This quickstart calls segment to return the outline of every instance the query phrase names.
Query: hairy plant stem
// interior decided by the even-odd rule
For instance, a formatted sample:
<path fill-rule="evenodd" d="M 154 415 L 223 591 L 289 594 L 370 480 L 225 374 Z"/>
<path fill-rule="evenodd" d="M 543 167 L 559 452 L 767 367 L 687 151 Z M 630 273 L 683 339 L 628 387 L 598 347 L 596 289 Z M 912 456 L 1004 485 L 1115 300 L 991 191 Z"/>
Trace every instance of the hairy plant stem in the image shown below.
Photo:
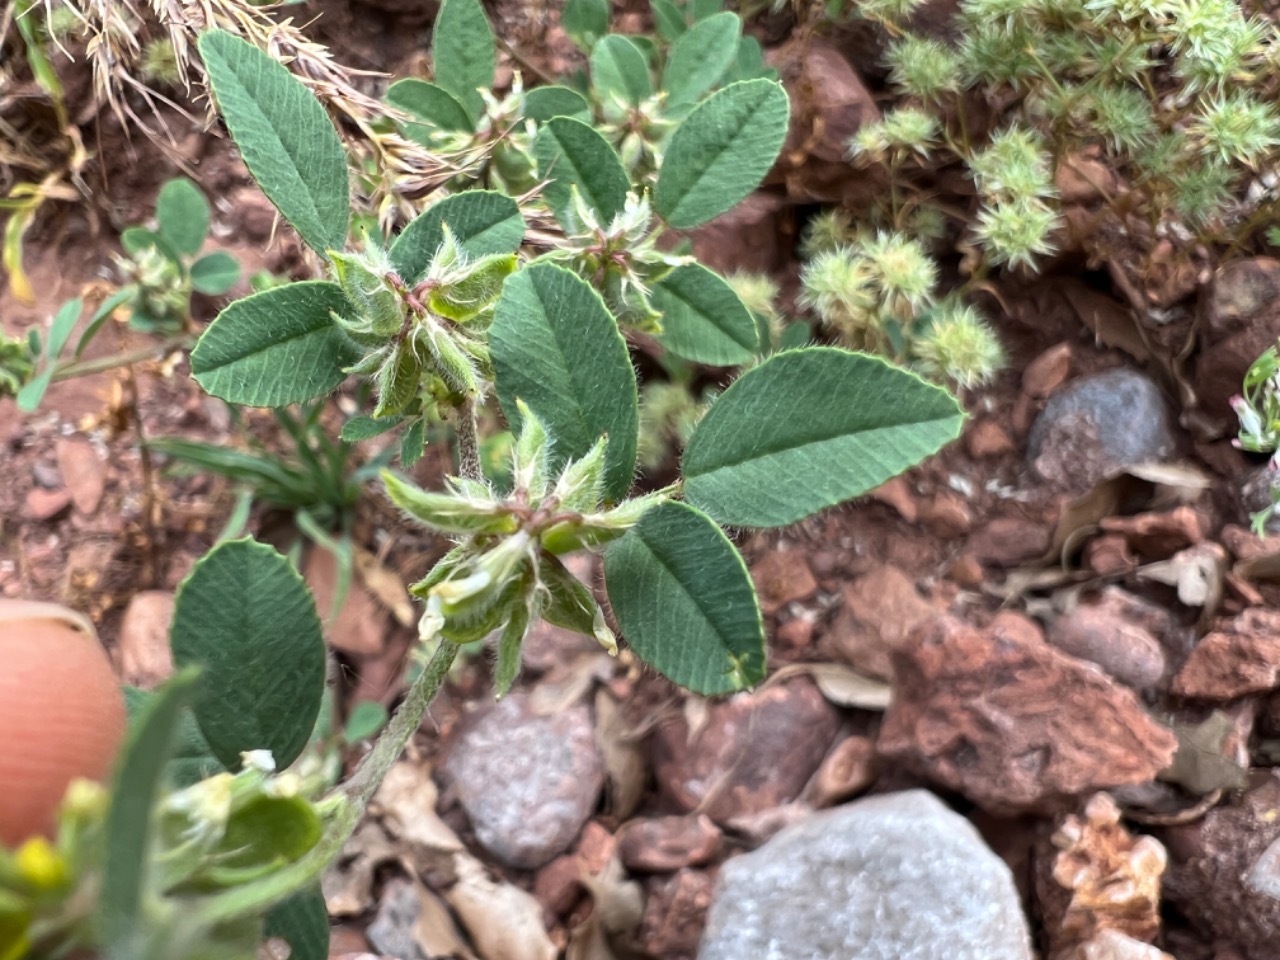
<path fill-rule="evenodd" d="M 455 423 L 459 452 L 459 466 L 460 474 L 463 478 L 473 480 L 483 480 L 479 456 L 478 431 L 474 398 L 467 398 L 455 412 Z"/>
<path fill-rule="evenodd" d="M 264 878 L 210 897 L 197 908 L 193 921 L 206 929 L 248 915 L 258 915 L 293 895 L 314 885 L 340 853 L 360 822 L 367 806 L 387 773 L 416 731 L 449 672 L 458 651 L 458 645 L 442 640 L 423 672 L 413 683 L 395 714 L 350 778 L 318 803 L 320 810 L 333 809 L 332 816 L 320 841 L 304 857 Z"/>

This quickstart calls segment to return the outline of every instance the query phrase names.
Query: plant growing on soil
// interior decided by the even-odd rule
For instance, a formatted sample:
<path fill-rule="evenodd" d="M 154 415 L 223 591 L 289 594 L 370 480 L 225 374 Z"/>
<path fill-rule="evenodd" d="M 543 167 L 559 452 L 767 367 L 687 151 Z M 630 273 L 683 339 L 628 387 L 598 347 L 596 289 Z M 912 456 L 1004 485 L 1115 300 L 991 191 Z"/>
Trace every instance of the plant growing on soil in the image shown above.
<path fill-rule="evenodd" d="M 1265 350 L 1251 365 L 1243 381 L 1243 392 L 1232 399 L 1231 404 L 1238 417 L 1240 428 L 1238 436 L 1234 443 L 1238 448 L 1254 453 L 1280 455 L 1280 356 L 1277 345 Z M 1270 478 L 1270 505 L 1252 515 L 1253 530 L 1260 536 L 1264 535 L 1266 527 L 1280 503 L 1280 465 L 1274 455 L 1266 467 Z"/>
<path fill-rule="evenodd" d="M 265 934 L 289 940 L 297 957 L 323 957 L 327 926 L 317 881 L 354 829 L 382 778 L 420 723 L 463 643 L 496 635 L 495 688 L 501 696 L 517 677 L 522 640 L 539 619 L 592 636 L 614 653 L 616 625 L 632 654 L 678 684 L 711 696 L 751 686 L 766 676 L 762 616 L 745 564 L 723 528 L 779 527 L 866 492 L 957 437 L 964 414 L 948 392 L 878 358 L 828 345 L 783 349 L 722 276 L 656 243 L 663 229 L 693 229 L 732 208 L 758 185 L 781 148 L 788 124 L 788 95 L 770 78 L 735 74 L 743 46 L 736 18 L 695 3 L 670 20 L 656 88 L 644 44 L 603 35 L 592 45 L 593 91 L 606 132 L 578 118 L 581 100 L 558 94 L 496 138 L 528 160 L 535 191 L 494 162 L 491 177 L 465 178 L 388 240 L 367 233 L 352 239 L 348 157 L 325 109 L 279 62 L 238 36 L 212 29 L 198 43 L 219 111 L 260 187 L 321 261 L 327 277 L 275 286 L 228 305 L 205 331 L 191 356 L 192 374 L 206 391 L 231 403 L 278 408 L 318 401 L 353 375 L 370 383 L 374 401 L 341 434 L 351 443 L 396 430 L 403 464 L 422 456 L 428 420 L 444 419 L 456 435 L 460 468 L 441 490 L 425 491 L 391 470 L 381 476 L 388 497 L 412 520 L 452 541 L 453 547 L 411 591 L 424 601 L 419 631 L 423 668 L 377 741 L 349 779 L 335 787 L 312 742 L 321 709 L 327 656 L 313 602 L 287 559 L 248 538 L 220 543 L 195 567 L 178 592 L 171 639 L 178 674 L 155 695 L 134 697 L 138 708 L 107 805 L 91 809 L 72 792 L 55 843 L 36 858 L 22 847 L 0 859 L 0 956 L 47 955 L 85 945 L 113 957 L 251 957 Z M 733 380 L 690 431 L 678 480 L 663 489 L 634 492 L 640 399 L 628 341 L 644 334 L 694 364 L 750 368 Z M 434 35 L 435 82 L 475 124 L 472 132 L 433 125 L 422 136 L 472 135 L 493 119 L 493 36 L 478 0 L 444 0 Z M 498 485 L 480 467 L 477 410 L 497 403 L 513 434 L 508 483 Z M 170 757 L 184 716 L 196 719 L 207 776 L 180 785 Z M 612 626 L 592 590 L 567 573 L 564 556 L 602 549 Z M 605 85 L 602 47 L 618 60 L 615 86 Z"/>

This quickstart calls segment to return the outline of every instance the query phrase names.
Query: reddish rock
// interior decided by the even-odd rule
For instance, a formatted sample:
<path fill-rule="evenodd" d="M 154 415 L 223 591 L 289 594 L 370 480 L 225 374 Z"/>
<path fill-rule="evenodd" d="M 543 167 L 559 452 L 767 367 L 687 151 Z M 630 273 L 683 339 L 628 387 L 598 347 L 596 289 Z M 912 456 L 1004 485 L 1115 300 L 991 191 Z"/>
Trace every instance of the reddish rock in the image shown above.
<path fill-rule="evenodd" d="M 1211 329 L 1218 333 L 1215 341 L 1203 346 L 1195 364 L 1193 385 L 1201 411 L 1210 418 L 1225 432 L 1235 432 L 1235 418 L 1229 406 L 1229 399 L 1240 392 L 1243 375 L 1261 352 L 1275 344 L 1280 335 L 1280 300 L 1276 296 L 1280 286 L 1280 262 L 1270 258 L 1256 258 L 1249 260 L 1238 260 L 1222 267 L 1217 272 L 1205 311 Z"/>
<path fill-rule="evenodd" d="M 870 787 L 878 774 L 875 743 L 870 738 L 861 736 L 850 736 L 839 742 L 827 755 L 812 782 L 809 797 L 813 806 L 820 808 L 841 803 L 861 793 Z"/>
<path fill-rule="evenodd" d="M 777 629 L 775 635 L 778 642 L 787 647 L 797 650 L 808 647 L 812 641 L 815 633 L 816 625 L 815 618 L 810 615 L 801 615 L 780 625 Z"/>
<path fill-rule="evenodd" d="M 1070 342 L 1062 342 L 1048 349 L 1040 354 L 1025 367 L 1022 378 L 1022 388 L 1025 393 L 1033 398 L 1040 399 L 1047 397 L 1062 385 L 1070 377 L 1073 353 Z"/>
<path fill-rule="evenodd" d="M 1219 538 L 1237 561 L 1247 561 L 1262 557 L 1280 556 L 1280 534 L 1273 533 L 1260 537 L 1250 529 L 1234 524 L 1228 524 L 1220 531 Z"/>
<path fill-rule="evenodd" d="M 918 516 L 918 505 L 904 476 L 898 476 L 888 481 L 869 493 L 870 497 L 893 508 L 903 519 L 910 523 L 914 523 Z"/>
<path fill-rule="evenodd" d="M 894 656 L 894 698 L 884 718 L 878 744 L 880 752 L 965 795 L 993 813 L 1052 810 L 1077 797 L 1116 786 L 1149 780 L 1168 765 L 1178 745 L 1173 734 L 1150 718 L 1132 693 L 1116 684 L 1095 667 L 1060 653 L 1043 641 L 1039 628 L 1025 618 L 1008 613 L 999 615 L 988 630 L 977 630 L 952 617 L 942 617 L 922 626 Z"/>
<path fill-rule="evenodd" d="M 685 867 L 703 865 L 715 858 L 721 848 L 722 832 L 706 815 L 692 816 L 672 816 L 632 820 L 622 826 L 617 835 L 618 850 L 621 861 L 630 871 L 649 873 L 671 873 Z"/>
<path fill-rule="evenodd" d="M 1172 692 L 1180 696 L 1210 700 L 1227 700 L 1272 690 L 1280 685 L 1280 611 L 1261 608 L 1249 608 L 1229 623 L 1202 637 L 1172 682 Z"/>
<path fill-rule="evenodd" d="M 837 730 L 838 713 L 808 678 L 798 678 L 783 685 L 770 686 L 709 706 L 706 721 L 692 734 L 684 717 L 659 726 L 653 741 L 655 775 L 661 792 L 677 808 L 684 811 L 700 810 L 722 825 L 734 818 L 781 805 L 797 797 L 820 764 Z"/>
<path fill-rule="evenodd" d="M 140 592 L 131 599 L 122 620 L 116 648 L 122 677 L 125 683 L 149 690 L 158 685 L 173 674 L 173 665 L 169 637 L 174 607 L 174 593 L 167 591 L 152 591 Z"/>
<path fill-rule="evenodd" d="M 714 887 L 714 880 L 706 872 L 685 868 L 666 878 L 653 878 L 647 885 L 647 901 L 640 932 L 640 941 L 647 955 L 665 960 L 693 960 L 697 953 Z"/>
<path fill-rule="evenodd" d="M 581 859 L 575 855 L 564 855 L 556 858 L 539 870 L 535 878 L 532 893 L 543 908 L 545 921 L 548 927 L 553 926 L 560 918 L 568 915 L 578 903 L 583 893 L 582 878 L 584 871 Z"/>
<path fill-rule="evenodd" d="M 26 495 L 23 514 L 26 519 L 38 522 L 50 521 L 66 511 L 71 505 L 72 499 L 69 491 L 65 489 L 49 490 L 34 486 Z"/>
<path fill-rule="evenodd" d="M 59 438 L 56 445 L 56 457 L 59 470 L 77 510 L 87 516 L 95 513 L 102 499 L 105 490 L 107 466 L 98 456 L 89 442 L 82 438 Z"/>
<path fill-rule="evenodd" d="M 965 553 L 956 558 L 948 569 L 949 576 L 958 586 L 971 590 L 975 590 L 982 586 L 985 580 L 985 575 L 981 564 L 975 556 L 969 553 Z"/>
<path fill-rule="evenodd" d="M 1107 532 L 1122 535 L 1132 549 L 1148 560 L 1167 558 L 1178 551 L 1203 541 L 1205 536 L 1206 520 L 1199 511 L 1188 505 L 1182 505 L 1171 510 L 1127 516 L 1104 517 L 1100 522 L 1101 529 Z"/>
<path fill-rule="evenodd" d="M 959 494 L 949 490 L 942 490 L 924 504 L 919 514 L 920 519 L 929 532 L 939 538 L 950 539 L 962 536 L 972 528 L 972 515 L 967 503 Z"/>
<path fill-rule="evenodd" d="M 967 452 L 973 459 L 993 459 L 1008 455 L 1015 450 L 1014 440 L 1007 430 L 995 420 L 985 419 L 976 421 L 965 434 L 964 441 Z"/>
<path fill-rule="evenodd" d="M 803 552 L 796 550 L 775 550 L 763 555 L 751 568 L 751 574 L 759 593 L 762 611 L 770 616 L 789 603 L 809 598 L 817 591 L 818 585 L 807 563 Z"/>
<path fill-rule="evenodd" d="M 699 262 L 723 274 L 742 272 L 770 274 L 786 263 L 786 254 L 782 242 L 786 232 L 783 228 L 784 218 L 789 217 L 789 206 L 783 196 L 758 190 L 726 213 L 691 232 L 693 251 Z"/>
<path fill-rule="evenodd" d="M 1110 534 L 1090 539 L 1084 548 L 1083 557 L 1084 566 L 1100 576 L 1106 577 L 1119 575 L 1136 569 L 1139 564 L 1137 558 L 1130 552 L 1128 542 L 1125 537 L 1119 534 Z"/>
<path fill-rule="evenodd" d="M 909 577 L 895 566 L 880 566 L 844 588 L 841 612 L 824 637 L 824 642 L 839 657 L 858 669 L 878 677 L 887 678 L 891 671 L 890 655 L 917 625 L 942 612 L 942 605 L 922 597 Z"/>
<path fill-rule="evenodd" d="M 1202 820 L 1170 829 L 1165 841 L 1172 859 L 1165 880 L 1165 897 L 1203 930 L 1211 931 L 1221 945 L 1233 947 L 1250 960 L 1280 960 L 1280 775 L 1274 770 L 1229 804 L 1212 809 Z"/>
<path fill-rule="evenodd" d="M 1043 555 L 1048 551 L 1051 540 L 1051 532 L 1045 525 L 1020 517 L 997 517 L 973 534 L 968 541 L 969 552 L 983 564 L 998 566 L 1013 566 Z"/>
<path fill-rule="evenodd" d="M 1052 645 L 1066 654 L 1096 664 L 1112 677 L 1130 687 L 1140 690 L 1153 689 L 1163 678 L 1167 667 L 1165 651 L 1157 637 L 1140 623 L 1133 622 L 1135 605 L 1144 603 L 1118 590 L 1111 589 L 1104 592 L 1097 603 L 1083 604 L 1057 618 L 1050 626 L 1047 639 Z"/>
<path fill-rule="evenodd" d="M 1219 268 L 1211 286 L 1207 288 L 1203 311 L 1211 330 L 1216 334 L 1227 334 L 1237 331 L 1280 300 L 1280 260 L 1267 257 L 1233 260 Z"/>

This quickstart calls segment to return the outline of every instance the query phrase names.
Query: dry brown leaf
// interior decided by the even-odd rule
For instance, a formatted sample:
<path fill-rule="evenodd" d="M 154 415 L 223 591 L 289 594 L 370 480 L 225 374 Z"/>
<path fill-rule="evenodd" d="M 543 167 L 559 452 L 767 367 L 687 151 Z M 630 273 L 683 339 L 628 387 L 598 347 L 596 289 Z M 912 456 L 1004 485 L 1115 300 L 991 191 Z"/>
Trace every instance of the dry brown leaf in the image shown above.
<path fill-rule="evenodd" d="M 453 853 L 465 849 L 458 837 L 436 814 L 438 791 L 427 766 L 403 759 L 390 768 L 371 804 L 371 812 L 381 815 L 387 828 L 394 836 L 418 849 Z"/>
<path fill-rule="evenodd" d="M 595 697 L 595 741 L 603 759 L 607 778 L 611 813 L 620 821 L 627 820 L 636 809 L 642 797 L 647 777 L 647 767 L 640 739 L 627 723 L 615 700 L 605 689 L 599 688 Z"/>
<path fill-rule="evenodd" d="M 613 857 L 598 876 L 584 875 L 581 882 L 593 899 L 594 907 L 588 918 L 571 933 L 564 960 L 632 960 L 643 955 L 631 945 L 644 914 L 644 897 L 640 885 L 628 879 L 620 862 Z"/>
<path fill-rule="evenodd" d="M 400 626 L 412 626 L 416 618 L 413 604 L 400 576 L 384 567 L 373 554 L 366 550 L 357 547 L 354 553 L 356 571 L 364 585 L 377 600 L 390 611 Z"/>
<path fill-rule="evenodd" d="M 454 859 L 457 881 L 445 894 L 445 899 L 457 914 L 483 960 L 554 960 L 558 952 L 543 926 L 541 905 L 532 895 L 512 885 L 490 879 L 480 861 L 465 853 L 458 853 Z"/>
<path fill-rule="evenodd" d="M 802 675 L 810 676 L 828 701 L 838 706 L 880 711 L 887 709 L 891 701 L 891 687 L 887 681 L 869 677 L 844 664 L 832 663 L 799 663 L 786 666 L 776 672 L 769 680 L 769 684 L 779 683 L 791 677 Z"/>
<path fill-rule="evenodd" d="M 597 681 L 605 680 L 612 674 L 616 661 L 601 650 L 580 655 L 539 682 L 533 689 L 529 697 L 530 708 L 534 715 L 543 717 L 558 715 L 583 700 Z"/>
<path fill-rule="evenodd" d="M 1066 564 L 1071 549 L 1078 544 L 1081 538 L 1092 533 L 1102 519 L 1120 512 L 1135 512 L 1139 510 L 1156 510 L 1194 502 L 1210 487 L 1210 479 L 1200 471 L 1190 466 L 1175 464 L 1148 463 L 1129 466 L 1101 481 L 1089 492 L 1064 505 L 1058 520 L 1049 552 L 1042 562 Z"/>
<path fill-rule="evenodd" d="M 397 858 L 398 852 L 378 823 L 372 820 L 365 820 L 345 845 L 339 857 L 322 878 L 322 890 L 330 917 L 349 917 L 365 913 L 372 904 L 373 875 L 381 865 Z"/>
<path fill-rule="evenodd" d="M 1203 543 L 1182 551 L 1167 560 L 1147 565 L 1138 569 L 1137 574 L 1139 579 L 1163 583 L 1176 588 L 1179 601 L 1188 606 L 1203 607 L 1202 619 L 1207 619 L 1215 613 L 1222 598 L 1226 568 L 1226 551 L 1221 545 L 1214 543 Z"/>

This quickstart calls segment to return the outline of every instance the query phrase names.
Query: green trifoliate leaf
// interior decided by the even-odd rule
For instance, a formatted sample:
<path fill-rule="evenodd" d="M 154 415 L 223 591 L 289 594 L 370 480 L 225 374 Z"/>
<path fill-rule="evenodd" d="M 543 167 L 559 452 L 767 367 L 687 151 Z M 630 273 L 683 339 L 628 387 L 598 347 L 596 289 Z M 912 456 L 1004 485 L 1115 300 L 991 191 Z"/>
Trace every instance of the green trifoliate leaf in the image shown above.
<path fill-rule="evenodd" d="M 605 555 L 606 581 L 611 605 L 630 647 L 640 658 L 676 683 L 706 695 L 723 694 L 757 682 L 765 676 L 765 649 L 763 623 L 752 582 L 741 556 L 713 521 L 690 505 L 669 501 L 647 512 L 628 534 L 610 546 Z"/>
<path fill-rule="evenodd" d="M 542 124 L 557 116 L 571 117 L 586 122 L 590 122 L 590 104 L 581 94 L 569 87 L 552 85 L 536 88 L 527 92 L 525 96 L 525 117 Z"/>
<path fill-rule="evenodd" d="M 218 107 L 252 175 L 280 212 L 312 249 L 320 253 L 345 247 L 349 215 L 347 159 L 342 144 L 326 112 L 310 91 L 277 60 L 240 38 L 216 29 L 201 34 L 198 46 Z"/>
<path fill-rule="evenodd" d="M 425 491 L 387 471 L 383 471 L 381 476 L 388 496 L 395 505 L 418 522 L 438 532 L 453 535 L 491 534 L 495 535 L 514 533 L 518 526 L 516 518 L 491 499 L 480 499 L 461 493 L 436 493 Z"/>
<path fill-rule="evenodd" d="M 663 77 L 663 88 L 667 91 L 669 104 L 673 107 L 690 106 L 715 85 L 736 59 L 741 31 L 741 21 L 736 13 L 726 11 L 712 15 L 698 22 L 678 39 L 672 47 Z"/>
<path fill-rule="evenodd" d="M 500 294 L 505 279 L 516 270 L 519 261 L 515 255 L 493 255 L 466 266 L 466 275 L 456 282 L 441 286 L 431 291 L 428 306 L 431 311 L 459 323 L 464 323 L 473 319 L 493 305 Z"/>
<path fill-rule="evenodd" d="M 540 175 L 549 181 L 544 190 L 546 201 L 562 224 L 566 223 L 567 212 L 573 202 L 572 192 L 575 187 L 602 223 L 607 223 L 623 210 L 630 185 L 629 179 L 618 155 L 601 134 L 588 124 L 565 117 L 557 117 L 549 121 L 539 130 L 534 147 Z"/>
<path fill-rule="evenodd" d="M 171 247 L 181 254 L 191 256 L 198 253 L 207 235 L 210 223 L 210 208 L 204 195 L 196 185 L 186 177 L 169 180 L 162 188 L 157 200 L 156 216 L 160 234 Z"/>
<path fill-rule="evenodd" d="M 393 267 L 406 284 L 413 285 L 422 279 L 445 241 L 444 224 L 448 225 L 460 250 L 468 256 L 475 258 L 496 254 L 514 253 L 522 242 L 525 226 L 516 201 L 506 195 L 492 191 L 471 190 L 442 199 L 411 221 L 391 245 L 388 255 Z"/>
<path fill-rule="evenodd" d="M 681 461 L 687 499 L 722 523 L 752 527 L 782 526 L 868 491 L 933 454 L 959 435 L 965 413 L 948 392 L 878 358 L 826 346 L 781 352 L 743 375 L 722 394 L 697 425 Z"/>
<path fill-rule="evenodd" d="M 191 355 L 192 375 L 207 392 L 232 403 L 250 406 L 280 406 L 303 402 L 329 393 L 345 379 L 345 368 L 357 362 L 361 354 L 333 321 L 333 315 L 353 312 L 338 284 L 322 281 L 305 281 L 277 287 L 231 303 L 205 330 Z"/>
<path fill-rule="evenodd" d="M 422 363 L 410 347 L 402 345 L 394 349 L 382 365 L 375 378 L 378 397 L 378 402 L 372 414 L 375 419 L 394 416 L 403 412 L 415 398 L 420 390 L 422 377 Z"/>
<path fill-rule="evenodd" d="M 650 302 L 663 316 L 661 342 L 675 354 L 699 363 L 724 366 L 745 364 L 754 356 L 759 346 L 758 331 L 753 317 L 729 284 L 717 274 L 699 264 L 687 264 L 678 267 L 654 284 L 650 294 Z"/>
<path fill-rule="evenodd" d="M 403 125 L 405 135 L 428 146 L 432 145 L 432 138 L 442 132 L 469 132 L 474 130 L 474 123 L 467 111 L 454 95 L 442 87 L 417 78 L 407 78 L 393 84 L 387 89 L 386 98 L 387 102 L 426 123 L 408 123 Z"/>
<path fill-rule="evenodd" d="M 226 293 L 238 281 L 241 271 L 238 262 L 226 251 L 214 251 L 198 259 L 191 265 L 190 274 L 193 289 L 205 295 L 216 296 Z"/>
<path fill-rule="evenodd" d="M 401 437 L 400 454 L 401 463 L 406 467 L 411 467 L 419 461 L 425 453 L 426 445 L 425 424 L 422 417 L 417 417 L 411 421 L 409 425 L 403 432 Z"/>
<path fill-rule="evenodd" d="M 777 80 L 777 73 L 766 65 L 760 43 L 755 37 L 748 35 L 740 38 L 735 62 L 719 81 L 725 85 L 745 80 L 764 78 L 773 80 Z"/>
<path fill-rule="evenodd" d="M 245 539 L 220 543 L 197 564 L 178 590 L 171 633 L 174 660 L 177 665 L 199 664 L 204 667 L 195 715 L 213 753 L 229 768 L 239 768 L 242 751 L 269 750 L 281 770 L 293 762 L 306 744 L 314 725 L 324 687 L 326 653 L 321 627 L 310 592 L 288 561 L 270 547 Z"/>
<path fill-rule="evenodd" d="M 789 116 L 789 99 L 780 84 L 761 79 L 731 84 L 704 100 L 677 129 L 666 151 L 654 195 L 655 208 L 673 228 L 686 229 L 698 226 L 731 209 L 755 189 L 773 164 L 786 136 Z"/>
<path fill-rule="evenodd" d="M 609 437 L 605 470 L 605 497 L 620 501 L 632 484 L 638 431 L 637 397 L 634 372 L 624 340 L 598 294 L 574 274 L 551 264 L 535 264 L 507 278 L 489 333 L 497 392 L 510 425 L 517 430 L 521 421 L 515 398 L 520 398 L 541 418 L 553 440 L 552 469 L 557 469 L 570 459 L 586 455 L 601 436 Z"/>
<path fill-rule="evenodd" d="M 444 0 L 435 22 L 431 48 L 436 82 L 456 97 L 465 108 L 474 122 L 484 116 L 484 101 L 479 91 L 492 87 L 496 63 L 496 45 L 492 29 L 479 0 Z"/>
<path fill-rule="evenodd" d="M 377 419 L 365 416 L 356 416 L 345 422 L 340 433 L 340 439 L 349 443 L 353 443 L 374 438 L 383 434 L 393 429 L 404 420 L 400 417 L 392 417 Z"/>
<path fill-rule="evenodd" d="M 591 52 L 590 62 L 592 81 L 602 101 L 607 102 L 611 99 L 632 106 L 637 106 L 653 95 L 653 89 L 647 62 L 639 48 L 626 36 L 615 34 L 603 38 Z"/>

